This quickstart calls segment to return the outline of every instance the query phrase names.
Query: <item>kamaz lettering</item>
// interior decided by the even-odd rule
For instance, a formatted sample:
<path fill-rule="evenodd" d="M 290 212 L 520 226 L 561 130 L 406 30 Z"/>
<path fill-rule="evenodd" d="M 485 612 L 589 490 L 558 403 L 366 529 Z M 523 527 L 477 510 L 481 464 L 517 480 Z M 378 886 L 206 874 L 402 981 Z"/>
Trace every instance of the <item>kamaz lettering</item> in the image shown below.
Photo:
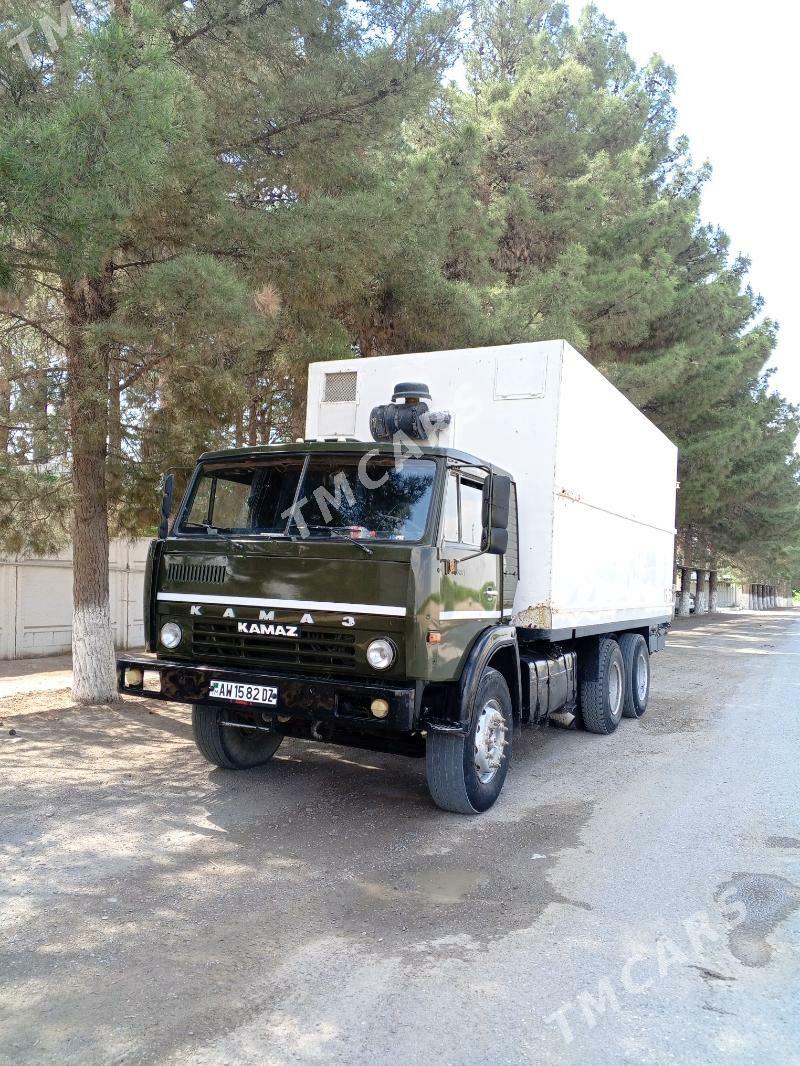
<path fill-rule="evenodd" d="M 274 636 L 281 637 L 296 638 L 300 636 L 298 626 L 294 625 L 284 625 L 272 623 L 268 624 L 255 622 L 239 622 L 237 629 L 238 633 L 255 634 L 265 636 Z"/>

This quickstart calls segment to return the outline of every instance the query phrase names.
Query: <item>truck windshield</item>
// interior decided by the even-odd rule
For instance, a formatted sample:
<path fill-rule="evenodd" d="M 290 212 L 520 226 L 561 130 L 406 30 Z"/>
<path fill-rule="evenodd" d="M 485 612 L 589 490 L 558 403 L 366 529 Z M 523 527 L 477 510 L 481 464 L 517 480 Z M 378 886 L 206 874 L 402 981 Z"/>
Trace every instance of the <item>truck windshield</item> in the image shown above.
<path fill-rule="evenodd" d="M 317 539 L 340 539 L 343 534 L 352 538 L 412 542 L 419 541 L 425 533 L 437 464 L 431 459 L 409 458 L 397 465 L 393 456 L 311 455 L 296 454 L 270 457 L 240 464 L 222 461 L 203 464 L 178 525 L 179 532 L 219 534 L 306 537 Z"/>

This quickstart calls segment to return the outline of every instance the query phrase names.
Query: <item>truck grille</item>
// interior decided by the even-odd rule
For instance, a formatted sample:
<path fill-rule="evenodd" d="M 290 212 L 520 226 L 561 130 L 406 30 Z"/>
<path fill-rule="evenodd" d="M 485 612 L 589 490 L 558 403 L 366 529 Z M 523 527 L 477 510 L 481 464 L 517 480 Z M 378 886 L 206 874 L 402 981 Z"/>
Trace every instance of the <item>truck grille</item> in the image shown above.
<path fill-rule="evenodd" d="M 237 632 L 237 623 L 220 620 L 194 620 L 192 632 L 192 655 L 199 661 L 214 661 L 227 664 L 245 663 L 249 665 L 275 668 L 302 667 L 342 670 L 353 670 L 355 666 L 355 634 L 314 629 L 301 629 L 301 638 L 273 638 Z"/>
<path fill-rule="evenodd" d="M 177 583 L 195 582 L 209 584 L 223 584 L 226 578 L 226 565 L 186 563 L 167 563 L 167 576 L 170 581 Z"/>

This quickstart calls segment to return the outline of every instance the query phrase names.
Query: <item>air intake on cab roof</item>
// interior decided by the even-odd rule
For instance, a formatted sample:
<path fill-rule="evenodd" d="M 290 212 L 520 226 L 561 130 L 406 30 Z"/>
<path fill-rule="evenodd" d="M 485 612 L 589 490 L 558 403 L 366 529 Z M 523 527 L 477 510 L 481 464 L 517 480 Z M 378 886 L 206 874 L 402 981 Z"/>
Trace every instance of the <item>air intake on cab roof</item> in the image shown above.
<path fill-rule="evenodd" d="M 419 382 L 401 382 L 394 387 L 391 403 L 375 406 L 370 413 L 370 432 L 375 442 L 391 442 L 397 435 L 402 434 L 411 439 L 426 442 L 436 438 L 439 431 L 449 425 L 452 416 L 447 412 L 430 412 L 427 401 L 431 401 L 431 394 L 427 384 Z"/>

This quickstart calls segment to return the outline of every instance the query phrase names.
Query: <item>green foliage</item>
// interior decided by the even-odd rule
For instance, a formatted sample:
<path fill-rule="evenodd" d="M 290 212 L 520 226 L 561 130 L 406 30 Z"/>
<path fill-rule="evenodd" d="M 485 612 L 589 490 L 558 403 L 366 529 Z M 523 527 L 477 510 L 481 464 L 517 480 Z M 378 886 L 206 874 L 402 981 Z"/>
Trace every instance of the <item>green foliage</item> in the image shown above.
<path fill-rule="evenodd" d="M 301 432 L 306 365 L 316 359 L 563 337 L 578 347 L 680 446 L 680 524 L 689 540 L 718 558 L 773 578 L 800 572 L 798 412 L 770 392 L 768 364 L 777 333 L 746 281 L 748 262 L 731 258 L 727 236 L 700 219 L 700 194 L 709 168 L 695 165 L 675 126 L 675 74 L 658 55 L 641 68 L 629 56 L 624 35 L 591 4 L 570 24 L 567 5 L 553 0 L 472 0 L 464 20 L 446 3 L 300 0 L 278 4 L 201 0 L 191 6 L 139 0 L 127 18 L 76 2 L 82 32 L 60 34 L 55 52 L 39 20 L 52 6 L 11 0 L 0 19 L 5 41 L 30 26 L 31 67 L 17 48 L 0 47 L 0 465 L 0 540 L 8 547 L 43 546 L 41 516 L 52 503 L 52 536 L 64 527 L 73 446 L 66 415 L 77 399 L 68 367 L 70 350 L 103 369 L 78 400 L 107 406 L 106 463 L 111 527 L 132 535 L 153 527 L 160 473 L 171 468 L 184 477 L 203 448 L 287 438 Z M 76 325 L 67 296 L 94 292 L 94 303 Z M 465 79 L 461 86 L 442 79 L 461 46 Z"/>

